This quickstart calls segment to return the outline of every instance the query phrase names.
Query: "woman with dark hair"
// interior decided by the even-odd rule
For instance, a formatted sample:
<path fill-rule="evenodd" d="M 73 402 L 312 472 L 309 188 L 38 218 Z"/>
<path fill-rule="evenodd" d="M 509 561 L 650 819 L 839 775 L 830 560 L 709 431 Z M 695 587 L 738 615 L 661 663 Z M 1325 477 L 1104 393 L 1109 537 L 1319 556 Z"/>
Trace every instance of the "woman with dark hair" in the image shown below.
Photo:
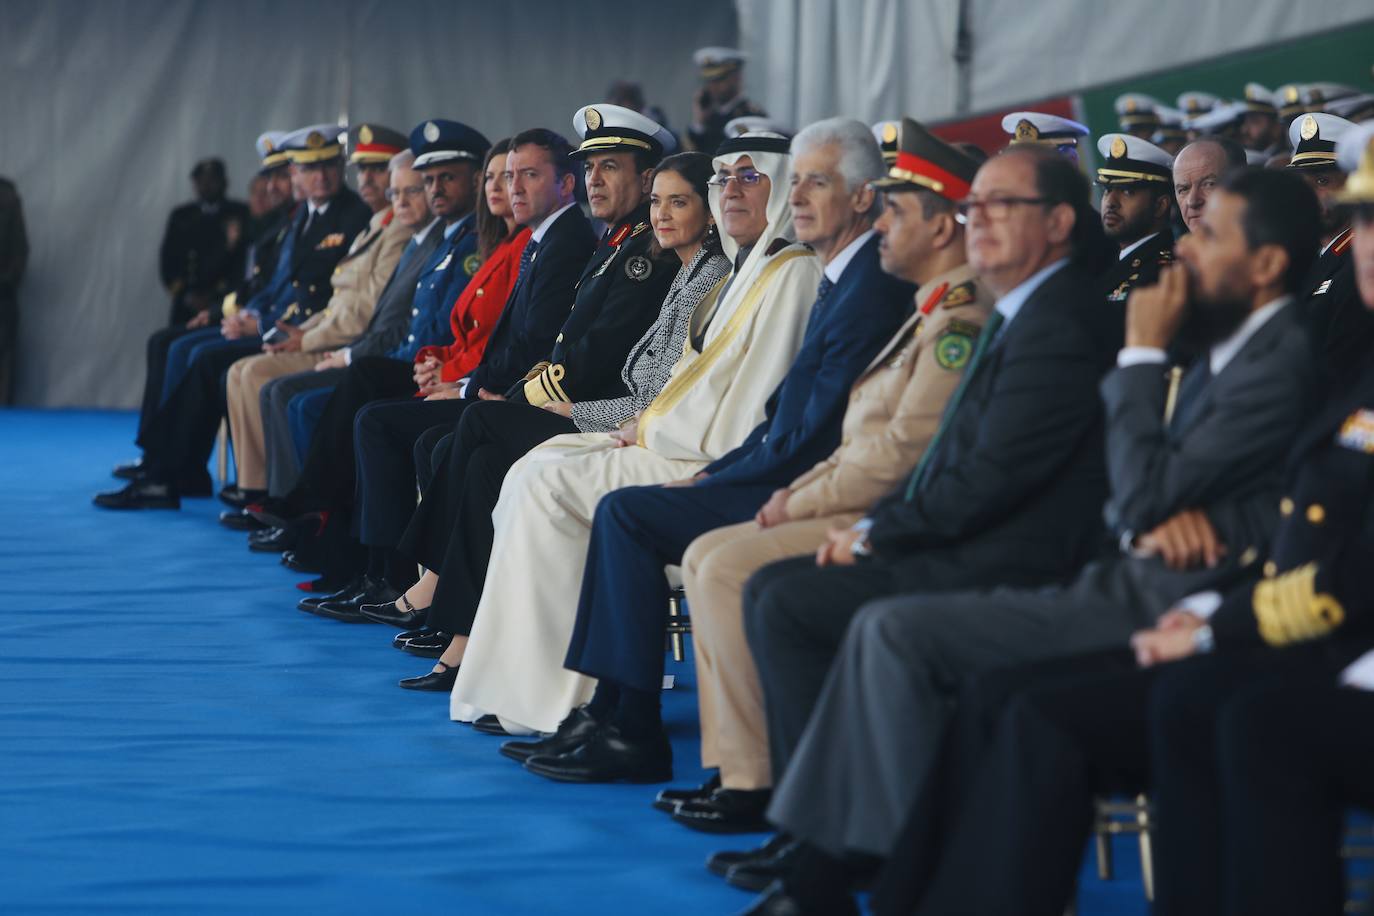
<path fill-rule="evenodd" d="M 526 405 L 494 401 L 472 406 L 457 427 L 435 450 L 435 474 L 398 548 L 427 568 L 423 577 L 393 604 L 370 606 L 362 612 L 371 618 L 396 625 L 427 624 L 424 628 L 398 636 L 396 647 L 440 660 L 430 673 L 400 682 L 408 689 L 450 690 L 476 609 L 467 596 L 480 592 L 493 539 L 491 511 L 507 469 L 529 450 L 549 438 L 566 432 L 611 432 L 634 421 L 662 389 L 683 350 L 694 310 L 730 273 L 730 261 L 723 255 L 708 201 L 708 180 L 713 174 L 710 156 L 690 151 L 665 158 L 655 172 L 650 200 L 650 216 L 658 245 L 677 254 L 682 264 L 655 322 L 632 349 L 621 373 L 627 393 L 617 398 L 587 402 L 546 404 L 547 424 L 519 427 L 526 437 L 518 440 L 506 433 L 499 417 L 503 411 L 531 409 Z"/>

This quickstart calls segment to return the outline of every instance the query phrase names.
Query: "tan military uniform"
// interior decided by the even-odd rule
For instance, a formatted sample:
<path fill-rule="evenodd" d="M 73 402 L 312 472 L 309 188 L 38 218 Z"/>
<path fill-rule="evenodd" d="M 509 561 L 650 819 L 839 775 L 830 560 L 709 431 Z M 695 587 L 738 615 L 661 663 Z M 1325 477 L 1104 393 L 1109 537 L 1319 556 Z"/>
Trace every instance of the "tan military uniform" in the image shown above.
<path fill-rule="evenodd" d="M 848 527 L 911 472 L 934 435 L 944 407 L 962 377 L 994 299 L 976 283 L 967 264 L 930 281 L 917 291 L 915 312 L 856 381 L 843 422 L 841 444 L 830 456 L 792 482 L 787 507 L 789 521 L 764 530 L 752 521 L 718 529 L 696 539 L 684 554 L 683 578 L 692 618 L 702 736 L 703 765 L 720 769 L 724 787 L 756 790 L 772 785 L 762 693 L 743 629 L 741 595 L 745 583 L 754 572 L 772 562 L 815 552 L 831 528 Z"/>
<path fill-rule="evenodd" d="M 264 436 L 259 394 L 263 385 L 276 378 L 312 369 L 323 352 L 345 346 L 362 334 L 371 318 L 378 299 L 413 232 L 392 217 L 390 208 L 374 214 L 367 229 L 354 240 L 349 253 L 337 266 L 331 280 L 333 292 L 327 307 L 300 325 L 305 331 L 300 352 L 255 355 L 236 361 L 229 370 L 227 382 L 227 402 L 237 473 L 237 485 L 242 489 L 265 490 L 267 485 Z"/>

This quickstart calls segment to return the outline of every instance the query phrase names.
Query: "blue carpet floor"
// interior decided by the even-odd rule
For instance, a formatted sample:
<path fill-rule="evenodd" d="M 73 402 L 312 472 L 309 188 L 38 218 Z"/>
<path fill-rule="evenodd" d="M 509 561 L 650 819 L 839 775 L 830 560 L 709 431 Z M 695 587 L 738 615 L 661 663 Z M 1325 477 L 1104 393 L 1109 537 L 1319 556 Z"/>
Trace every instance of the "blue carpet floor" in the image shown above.
<path fill-rule="evenodd" d="M 749 900 L 701 867 L 709 851 L 753 845 L 755 837 L 718 838 L 682 829 L 648 807 L 654 787 L 558 785 L 530 775 L 495 753 L 498 742 L 447 720 L 447 695 L 402 692 L 394 681 L 427 670 L 428 663 L 389 649 L 391 629 L 335 623 L 294 610 L 296 575 L 214 523 L 221 506 L 211 499 L 187 500 L 180 512 L 111 513 L 90 506 L 92 493 L 115 486 L 107 468 L 134 456 L 131 413 L 0 411 L 0 577 L 6 600 L 0 615 L 0 912 L 99 912 L 591 913 L 726 914 Z M 672 666 L 680 687 L 664 695 L 681 785 L 701 782 L 690 666 Z M 1118 881 L 1084 880 L 1082 915 L 1144 913 L 1132 846 L 1121 844 Z"/>

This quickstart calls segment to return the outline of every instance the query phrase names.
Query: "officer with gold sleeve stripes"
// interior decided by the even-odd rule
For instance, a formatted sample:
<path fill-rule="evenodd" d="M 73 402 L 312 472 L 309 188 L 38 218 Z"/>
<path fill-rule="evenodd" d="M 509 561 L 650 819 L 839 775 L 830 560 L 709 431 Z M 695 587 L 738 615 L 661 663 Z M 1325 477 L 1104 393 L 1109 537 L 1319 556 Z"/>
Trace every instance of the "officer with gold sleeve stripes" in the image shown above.
<path fill-rule="evenodd" d="M 1369 587 L 1369 558 L 1374 552 L 1374 365 L 1366 351 L 1361 373 L 1347 386 L 1335 391 L 1295 442 L 1277 535 L 1261 581 L 1232 591 L 1207 623 L 1174 636 L 1152 630 L 1148 644 L 1161 660 L 1215 651 L 1214 656 L 1167 667 L 1152 693 L 1156 817 L 1163 828 L 1166 816 L 1179 818 L 1178 849 L 1156 860 L 1159 884 L 1184 890 L 1198 912 L 1266 913 L 1341 913 L 1346 891 L 1337 852 L 1345 808 L 1374 800 L 1374 746 L 1368 727 L 1374 712 L 1374 592 Z M 1374 312 L 1374 123 L 1349 132 L 1336 151 L 1349 176 L 1339 200 L 1353 212 L 1355 258 L 1362 306 Z"/>
<path fill-rule="evenodd" d="M 661 251 L 650 228 L 648 196 L 654 168 L 665 153 L 675 151 L 677 141 L 664 127 L 635 111 L 608 104 L 595 104 L 577 110 L 572 122 L 583 142 L 569 155 L 582 161 L 591 215 L 608 226 L 577 285 L 574 302 L 547 361 L 540 362 L 506 396 L 539 407 L 555 403 L 554 412 L 569 416 L 572 402 L 614 397 L 624 393 L 620 370 L 629 351 L 656 318 L 679 266 L 673 253 Z"/>

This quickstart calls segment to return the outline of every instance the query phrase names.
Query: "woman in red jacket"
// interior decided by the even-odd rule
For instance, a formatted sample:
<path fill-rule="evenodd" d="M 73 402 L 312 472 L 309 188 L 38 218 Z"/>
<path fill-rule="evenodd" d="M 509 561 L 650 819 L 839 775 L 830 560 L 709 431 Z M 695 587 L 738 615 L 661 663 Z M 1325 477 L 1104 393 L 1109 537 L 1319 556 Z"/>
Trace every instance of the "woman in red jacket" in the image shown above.
<path fill-rule="evenodd" d="M 472 372 L 480 361 L 490 333 L 497 321 L 517 277 L 520 256 L 532 231 L 521 226 L 517 232 L 502 175 L 509 147 L 508 141 L 502 140 L 493 146 L 484 165 L 484 194 L 477 207 L 478 256 L 482 263 L 458 297 L 451 310 L 451 324 L 454 340 L 449 346 L 426 346 L 416 354 L 417 380 L 429 366 L 429 382 L 421 387 L 419 393 L 432 400 L 459 397 L 458 382 Z"/>

